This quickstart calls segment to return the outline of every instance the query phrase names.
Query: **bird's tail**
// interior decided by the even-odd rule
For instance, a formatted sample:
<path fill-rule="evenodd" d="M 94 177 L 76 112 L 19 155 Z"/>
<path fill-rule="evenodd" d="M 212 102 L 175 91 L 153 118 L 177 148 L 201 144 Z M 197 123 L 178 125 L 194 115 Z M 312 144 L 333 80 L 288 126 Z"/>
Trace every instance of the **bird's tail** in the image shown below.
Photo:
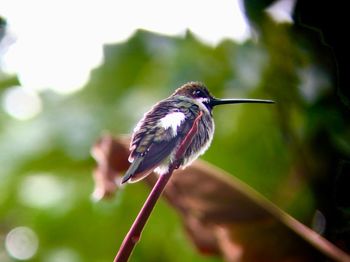
<path fill-rule="evenodd" d="M 132 183 L 136 182 L 140 180 L 146 176 L 153 171 L 153 169 L 139 170 L 140 168 L 142 169 L 144 168 L 140 167 L 141 164 L 143 160 L 143 157 L 138 157 L 140 158 L 135 158 L 133 162 L 128 169 L 122 179 L 122 181 L 121 183 L 123 184 L 127 182 Z"/>

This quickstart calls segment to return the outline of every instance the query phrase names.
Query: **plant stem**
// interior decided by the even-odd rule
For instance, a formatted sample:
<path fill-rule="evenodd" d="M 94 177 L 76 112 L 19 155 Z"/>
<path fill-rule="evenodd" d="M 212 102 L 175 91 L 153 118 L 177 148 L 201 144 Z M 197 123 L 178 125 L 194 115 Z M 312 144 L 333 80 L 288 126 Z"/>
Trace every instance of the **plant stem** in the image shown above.
<path fill-rule="evenodd" d="M 129 231 L 125 237 L 117 254 L 113 262 L 127 262 L 133 249 L 139 240 L 143 229 L 156 203 L 164 189 L 172 174 L 174 170 L 174 167 L 169 167 L 169 171 L 166 174 L 160 175 L 157 181 L 145 202 L 143 206 L 131 227 Z"/>
<path fill-rule="evenodd" d="M 199 115 L 195 119 L 191 128 L 182 141 L 179 146 L 175 154 L 175 160 L 169 165 L 169 169 L 167 173 L 159 176 L 157 181 L 139 213 L 126 236 L 125 237 L 119 250 L 113 262 L 126 262 L 130 256 L 131 253 L 136 244 L 139 240 L 143 229 L 156 203 L 164 189 L 167 183 L 172 175 L 173 171 L 180 166 L 180 162 L 178 162 L 182 157 L 186 151 L 198 129 L 198 125 L 203 113 L 200 111 Z"/>

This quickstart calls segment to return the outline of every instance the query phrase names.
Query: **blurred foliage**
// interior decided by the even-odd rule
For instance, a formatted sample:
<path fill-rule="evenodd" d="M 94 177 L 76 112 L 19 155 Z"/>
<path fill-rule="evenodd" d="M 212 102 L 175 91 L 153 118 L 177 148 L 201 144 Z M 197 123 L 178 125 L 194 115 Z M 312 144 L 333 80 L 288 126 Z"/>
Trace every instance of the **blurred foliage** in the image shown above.
<path fill-rule="evenodd" d="M 34 230 L 39 237 L 39 250 L 31 261 L 67 261 L 111 261 L 127 231 L 148 193 L 148 189 L 141 182 L 124 188 L 113 200 L 94 203 L 90 198 L 93 188 L 92 172 L 94 164 L 89 152 L 91 147 L 103 131 L 114 133 L 130 133 L 138 119 L 157 101 L 168 96 L 179 86 L 188 81 L 203 81 L 216 97 L 240 97 L 271 98 L 278 102 L 275 106 L 247 105 L 226 106 L 215 110 L 216 133 L 211 147 L 202 158 L 233 174 L 260 192 L 283 209 L 311 227 L 316 209 L 325 217 L 326 227 L 321 229 L 327 238 L 343 248 L 349 250 L 349 204 L 346 183 L 349 179 L 350 147 L 349 111 L 341 102 L 336 90 L 335 66 L 329 51 L 314 34 L 310 35 L 291 25 L 274 23 L 265 17 L 259 21 L 260 42 L 248 41 L 242 44 L 226 41 L 215 47 L 205 46 L 188 31 L 184 38 L 167 37 L 140 30 L 128 42 L 104 46 L 104 63 L 92 71 L 89 83 L 79 92 L 65 97 L 49 91 L 40 92 L 44 110 L 32 120 L 19 121 L 12 118 L 1 109 L 0 114 L 0 242 L 0 261 L 13 261 L 6 253 L 3 242 L 6 235 L 13 227 L 26 226 Z M 134 251 L 131 261 L 222 261 L 218 258 L 206 257 L 197 253 L 185 234 L 177 214 L 165 202 L 160 201 L 146 226 L 141 242 Z M 0 75 L 0 92 L 18 83 L 16 79 Z"/>

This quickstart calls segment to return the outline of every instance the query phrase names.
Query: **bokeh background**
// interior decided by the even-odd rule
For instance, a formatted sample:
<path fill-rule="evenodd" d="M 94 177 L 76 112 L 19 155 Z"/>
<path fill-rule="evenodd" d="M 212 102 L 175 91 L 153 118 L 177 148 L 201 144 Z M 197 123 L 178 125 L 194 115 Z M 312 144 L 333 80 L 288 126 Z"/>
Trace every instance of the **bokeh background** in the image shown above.
<path fill-rule="evenodd" d="M 280 1 L 272 7 L 272 1 L 246 1 L 240 3 L 250 27 L 249 33 L 244 29 L 239 37 L 224 34 L 209 36 L 197 29 L 213 27 L 213 32 L 220 31 L 220 11 L 212 16 L 202 13 L 207 22 L 176 35 L 177 29 L 167 32 L 147 27 L 128 34 L 118 31 L 118 25 L 106 19 L 104 26 L 116 29 L 110 34 L 121 38 L 119 42 L 112 38 L 101 47 L 89 41 L 94 38 L 104 39 L 92 10 L 84 33 L 77 27 L 74 35 L 64 26 L 50 27 L 50 15 L 30 20 L 20 29 L 28 35 L 19 34 L 14 37 L 16 21 L 11 25 L 11 16 L 0 12 L 0 53 L 1 57 L 0 86 L 0 261 L 22 260 L 56 262 L 111 261 L 149 190 L 142 182 L 122 188 L 112 199 L 95 202 L 90 198 L 94 186 L 92 176 L 95 163 L 90 154 L 90 148 L 105 131 L 114 134 L 129 134 L 138 120 L 155 102 L 166 97 L 186 81 L 202 81 L 216 97 L 242 97 L 274 99 L 277 103 L 273 106 L 251 105 L 239 105 L 217 108 L 214 112 L 216 131 L 212 146 L 202 158 L 232 174 L 259 192 L 281 208 L 343 249 L 349 251 L 349 195 L 348 190 L 350 163 L 349 99 L 344 89 L 345 81 L 337 38 L 324 28 L 322 23 L 308 26 L 303 22 L 321 22 L 323 12 L 333 12 L 332 6 L 321 5 L 315 10 L 299 1 Z M 205 256 L 197 251 L 186 235 L 176 212 L 165 201 L 160 201 L 146 226 L 141 242 L 135 249 L 131 261 L 223 261 L 220 257 Z M 32 27 L 46 28 L 43 32 L 54 32 L 58 39 L 45 40 L 38 50 L 37 42 L 29 42 Z M 190 5 L 180 2 L 180 9 L 187 10 L 183 18 L 180 12 L 176 16 L 176 22 L 201 12 L 201 3 Z M 81 7 L 62 3 L 59 15 L 63 22 L 66 14 L 79 13 Z M 92 58 L 84 60 L 85 48 L 102 54 L 102 59 Z M 74 40 L 79 38 L 80 34 L 91 37 L 77 47 Z M 223 22 L 229 31 L 238 25 L 225 18 Z M 30 56 L 11 65 L 8 53 L 13 57 Z M 74 46 L 72 54 L 66 53 L 63 45 Z M 145 12 L 155 8 L 151 4 L 142 7 Z M 72 77 L 73 72 L 82 73 L 77 80 Z M 156 25 L 162 23 L 164 16 L 157 17 Z M 310 10 L 317 12 L 314 19 L 310 19 Z M 23 47 L 16 52 L 10 50 L 16 45 Z M 66 63 L 57 67 L 58 58 Z M 63 79 L 73 79 L 67 84 Z M 130 12 L 126 17 L 138 14 Z M 41 8 L 33 5 L 26 8 Z M 69 24 L 74 28 L 74 19 Z M 49 56 L 55 52 L 55 59 Z M 41 64 L 34 69 L 36 62 Z M 30 77 L 40 75 L 34 80 Z"/>

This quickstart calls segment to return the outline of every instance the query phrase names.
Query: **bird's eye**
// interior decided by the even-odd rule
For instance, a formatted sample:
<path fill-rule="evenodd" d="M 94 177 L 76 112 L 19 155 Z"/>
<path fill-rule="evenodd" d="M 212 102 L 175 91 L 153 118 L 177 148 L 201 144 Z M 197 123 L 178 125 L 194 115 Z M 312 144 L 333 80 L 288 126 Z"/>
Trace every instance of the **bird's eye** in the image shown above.
<path fill-rule="evenodd" d="M 193 95 L 196 97 L 204 97 L 204 93 L 200 90 L 195 90 L 194 92 L 193 90 Z"/>

